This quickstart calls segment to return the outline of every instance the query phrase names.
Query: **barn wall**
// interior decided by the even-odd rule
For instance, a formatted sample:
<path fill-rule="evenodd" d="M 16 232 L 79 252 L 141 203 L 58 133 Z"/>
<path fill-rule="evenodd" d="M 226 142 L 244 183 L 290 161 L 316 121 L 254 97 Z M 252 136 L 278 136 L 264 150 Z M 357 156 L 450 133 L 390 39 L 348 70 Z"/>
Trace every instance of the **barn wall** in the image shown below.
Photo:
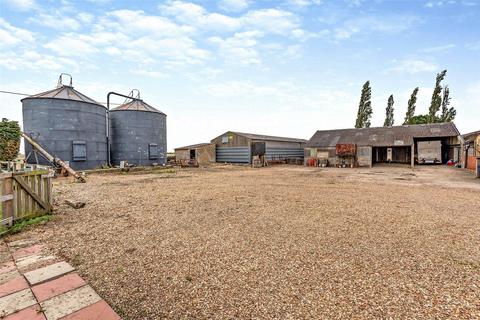
<path fill-rule="evenodd" d="M 189 149 L 175 149 L 175 159 L 176 161 L 185 160 L 189 160 L 190 158 L 190 153 Z"/>
<path fill-rule="evenodd" d="M 229 132 L 227 132 L 227 133 L 216 138 L 210 141 L 215 144 L 217 148 L 223 147 L 227 148 L 244 147 L 249 147 L 250 143 L 250 139 L 248 139 L 242 136 Z M 222 137 L 226 136 L 229 138 L 227 143 L 222 143 Z"/>
<path fill-rule="evenodd" d="M 215 144 L 211 144 L 204 146 L 198 147 L 196 153 L 199 164 L 206 164 L 211 163 L 216 161 L 216 148 Z"/>
<path fill-rule="evenodd" d="M 266 143 L 266 147 L 269 148 L 275 148 L 302 149 L 304 148 L 305 143 L 292 142 L 274 141 L 265 141 Z M 262 140 L 253 140 L 256 141 L 264 141 Z"/>
<path fill-rule="evenodd" d="M 338 162 L 338 160 L 336 154 L 336 147 L 321 147 L 317 148 L 304 148 L 304 152 L 305 162 L 304 160 L 305 164 L 308 158 L 322 159 L 323 160 L 328 159 L 328 165 L 331 166 L 336 166 Z"/>

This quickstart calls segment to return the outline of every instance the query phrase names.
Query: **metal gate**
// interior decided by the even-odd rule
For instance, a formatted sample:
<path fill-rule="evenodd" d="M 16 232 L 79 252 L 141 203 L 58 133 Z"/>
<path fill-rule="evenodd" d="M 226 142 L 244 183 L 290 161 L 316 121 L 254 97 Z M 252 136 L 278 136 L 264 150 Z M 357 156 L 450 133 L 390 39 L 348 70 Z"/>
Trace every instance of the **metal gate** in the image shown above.
<path fill-rule="evenodd" d="M 233 163 L 250 163 L 250 147 L 221 147 L 216 149 L 216 162 Z"/>

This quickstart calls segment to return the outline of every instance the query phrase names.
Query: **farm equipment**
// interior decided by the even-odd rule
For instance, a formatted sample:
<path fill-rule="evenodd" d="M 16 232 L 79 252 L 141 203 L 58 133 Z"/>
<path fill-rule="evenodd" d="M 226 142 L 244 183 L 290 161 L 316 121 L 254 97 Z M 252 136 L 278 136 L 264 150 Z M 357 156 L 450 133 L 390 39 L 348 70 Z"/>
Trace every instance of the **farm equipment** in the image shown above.
<path fill-rule="evenodd" d="M 62 160 L 51 155 L 38 143 L 32 138 L 26 134 L 22 132 L 21 134 L 25 141 L 31 144 L 33 148 L 33 152 L 37 152 L 37 151 L 43 156 L 50 162 L 55 165 L 60 167 L 74 177 L 76 181 L 80 182 L 85 183 L 86 181 L 83 177 L 74 170 L 66 163 Z"/>

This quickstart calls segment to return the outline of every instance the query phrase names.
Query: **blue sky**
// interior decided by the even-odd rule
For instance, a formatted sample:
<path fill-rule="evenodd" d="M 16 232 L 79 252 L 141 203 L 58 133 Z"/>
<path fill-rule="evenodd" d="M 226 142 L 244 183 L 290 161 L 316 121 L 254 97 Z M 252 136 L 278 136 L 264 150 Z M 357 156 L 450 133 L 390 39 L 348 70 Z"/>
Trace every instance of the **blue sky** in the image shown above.
<path fill-rule="evenodd" d="M 480 1 L 472 0 L 439 1 L 379 0 L 297 0 L 273 1 L 233 0 L 211 1 L 122 1 L 96 0 L 74 1 L 0 0 L 0 89 L 33 94 L 53 88 L 61 71 L 72 74 L 75 88 L 98 101 L 105 101 L 108 91 L 127 93 L 134 88 L 139 89 L 144 100 L 167 114 L 168 150 L 183 145 L 207 141 L 228 130 L 308 138 L 318 129 L 353 127 L 362 83 L 371 80 L 374 112 L 372 126 L 383 126 L 388 95 L 394 94 L 395 124 L 402 123 L 410 93 L 416 86 L 420 87 L 417 113 L 425 113 L 428 108 L 436 73 L 444 69 L 448 70 L 445 83 L 450 86 L 452 101 L 458 112 L 456 123 L 461 132 L 480 130 Z M 0 116 L 21 121 L 21 97 L 1 94 Z"/>

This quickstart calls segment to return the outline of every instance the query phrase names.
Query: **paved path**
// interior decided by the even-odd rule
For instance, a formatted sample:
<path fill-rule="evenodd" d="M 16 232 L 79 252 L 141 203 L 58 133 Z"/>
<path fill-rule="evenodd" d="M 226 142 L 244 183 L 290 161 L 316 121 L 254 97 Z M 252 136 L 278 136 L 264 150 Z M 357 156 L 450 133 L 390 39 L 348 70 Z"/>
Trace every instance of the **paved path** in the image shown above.
<path fill-rule="evenodd" d="M 0 319 L 5 320 L 115 320 L 121 319 L 105 301 L 76 273 L 74 268 L 66 262 L 53 255 L 47 253 L 41 244 L 38 244 L 31 240 L 19 240 L 10 243 L 0 242 Z"/>

